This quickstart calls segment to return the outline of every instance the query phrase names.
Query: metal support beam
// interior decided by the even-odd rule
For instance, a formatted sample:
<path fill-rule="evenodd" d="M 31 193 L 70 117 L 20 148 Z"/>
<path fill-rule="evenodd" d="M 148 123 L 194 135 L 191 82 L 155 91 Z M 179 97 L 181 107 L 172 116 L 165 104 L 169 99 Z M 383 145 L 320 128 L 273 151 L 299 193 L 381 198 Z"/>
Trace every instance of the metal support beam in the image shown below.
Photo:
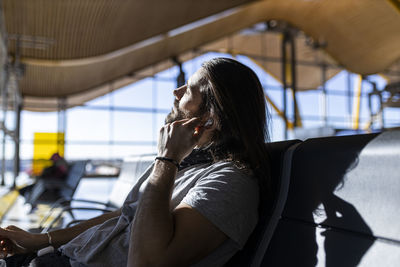
<path fill-rule="evenodd" d="M 297 79 L 296 70 L 297 63 L 296 58 L 296 52 L 295 37 L 292 33 L 290 36 L 290 42 L 291 56 L 290 54 L 291 60 L 291 86 L 293 94 L 293 112 L 294 116 L 293 121 L 294 127 L 297 127 L 301 125 L 298 107 L 297 102 L 296 91 L 297 93 L 297 82 L 296 77 Z"/>
<path fill-rule="evenodd" d="M 59 98 L 58 101 L 57 121 L 58 127 L 58 132 L 65 133 L 66 125 L 66 98 Z"/>
<path fill-rule="evenodd" d="M 21 120 L 22 102 L 19 98 L 15 103 L 15 120 L 14 141 L 14 156 L 13 175 L 14 173 L 13 186 L 11 187 L 15 188 L 16 186 L 16 180 L 19 175 L 20 167 L 20 126 Z M 17 94 L 16 98 L 19 97 Z"/>
<path fill-rule="evenodd" d="M 3 8 L 2 1 L 0 0 L 0 85 L 1 103 L 1 107 L 2 116 L 0 120 L 0 130 L 2 134 L 1 139 L 1 178 L 0 185 L 3 186 L 5 185 L 5 143 L 6 135 L 7 130 L 5 126 L 5 122 L 7 107 L 7 98 L 6 100 L 7 95 L 8 73 L 8 68 L 7 47 L 5 25 L 3 17 Z"/>
<path fill-rule="evenodd" d="M 153 75 L 152 82 L 152 110 L 151 114 L 152 120 L 152 140 L 157 140 L 158 130 L 160 129 L 157 129 L 157 113 L 153 111 L 157 109 L 158 91 L 157 81 L 156 81 L 154 76 Z M 179 75 L 178 77 L 177 84 L 179 88 Z M 157 146 L 153 146 L 154 151 L 156 151 Z"/>
<path fill-rule="evenodd" d="M 287 70 L 286 66 L 287 62 L 287 56 L 286 45 L 288 42 L 288 34 L 289 34 L 286 30 L 283 34 L 283 36 L 281 44 L 281 53 L 282 57 L 281 61 L 282 73 L 282 92 L 283 112 L 283 116 L 285 125 L 284 138 L 286 141 L 288 138 L 288 129 L 287 110 L 287 96 L 286 94 L 288 85 L 287 84 L 287 80 L 286 78 L 287 74 Z"/>
<path fill-rule="evenodd" d="M 326 77 L 326 65 L 322 65 L 321 70 L 322 95 L 322 112 L 323 116 L 324 126 L 327 126 L 328 124 L 328 109 L 327 98 Z"/>
<path fill-rule="evenodd" d="M 2 138 L 1 142 L 2 146 L 1 151 L 1 162 L 2 166 L 1 171 L 1 181 L 0 185 L 4 186 L 5 184 L 5 173 L 6 169 L 5 154 L 6 139 L 7 131 L 5 123 L 7 110 L 7 98 L 8 96 L 7 91 L 9 72 L 9 67 L 8 63 L 7 63 L 4 69 L 4 76 L 5 76 L 3 81 L 4 83 L 2 86 L 1 90 L 1 94 L 2 104 L 1 102 L 2 110 L 2 119 L 1 123 L 2 133 Z"/>
<path fill-rule="evenodd" d="M 347 103 L 347 107 L 349 122 L 351 122 L 352 106 L 352 75 L 348 70 L 347 72 Z"/>
<path fill-rule="evenodd" d="M 66 127 L 66 116 L 67 99 L 64 97 L 58 99 L 57 121 L 57 134 L 58 132 L 57 139 L 57 153 L 61 154 L 59 150 L 60 146 L 62 145 L 65 151 L 64 143 L 65 145 Z"/>
<path fill-rule="evenodd" d="M 292 127 L 289 127 L 289 123 L 287 111 L 288 108 L 287 103 L 287 89 L 291 88 L 293 95 L 293 126 L 297 127 L 301 125 L 301 121 L 298 107 L 296 94 L 297 90 L 297 82 L 296 69 L 297 63 L 296 56 L 295 33 L 292 29 L 286 29 L 283 33 L 282 44 L 281 48 L 282 64 L 282 83 L 283 95 L 282 99 L 283 103 L 283 116 L 285 124 L 285 134 L 284 132 L 285 139 L 288 139 L 288 130 Z M 290 60 L 288 60 L 288 52 L 290 57 Z"/>
<path fill-rule="evenodd" d="M 182 86 L 186 83 L 185 72 L 183 70 L 182 62 L 179 61 L 177 57 L 173 57 L 172 59 L 174 63 L 178 66 L 179 69 L 179 73 L 177 77 L 177 88 L 181 87 Z"/>
<path fill-rule="evenodd" d="M 20 38 L 18 38 L 16 44 L 16 49 L 14 59 L 12 66 L 12 70 L 13 84 L 12 89 L 15 91 L 13 92 L 14 100 L 13 98 L 15 117 L 15 126 L 13 138 L 14 144 L 14 162 L 13 167 L 14 165 L 13 171 L 14 175 L 13 180 L 13 187 L 17 186 L 16 185 L 16 180 L 19 175 L 20 165 L 20 128 L 22 104 L 22 99 L 19 88 L 19 81 L 24 74 L 25 69 L 23 64 L 21 64 L 20 59 L 20 50 L 21 46 L 20 42 Z"/>
<path fill-rule="evenodd" d="M 373 100 L 372 98 L 374 94 L 374 92 L 370 92 L 368 95 L 368 105 L 370 117 L 370 120 L 365 127 L 365 130 L 370 129 L 372 128 L 374 121 L 374 116 L 375 118 L 374 114 L 375 115 L 373 111 L 373 106 L 372 102 Z"/>
<path fill-rule="evenodd" d="M 384 128 L 384 114 L 383 101 L 382 92 L 377 89 L 377 85 L 376 83 L 369 80 L 365 80 L 368 82 L 372 85 L 372 90 L 368 95 L 368 109 L 369 107 L 370 120 L 364 128 L 365 130 L 372 129 L 374 123 L 378 118 L 380 123 L 380 128 L 383 132 Z M 374 112 L 373 101 L 374 97 L 377 96 L 379 105 L 377 109 L 376 107 L 376 112 Z"/>
<path fill-rule="evenodd" d="M 383 97 L 381 91 L 379 94 L 379 102 L 381 114 L 380 116 L 381 122 L 381 130 L 383 131 L 385 128 L 385 116 L 384 116 L 385 114 L 383 106 Z"/>

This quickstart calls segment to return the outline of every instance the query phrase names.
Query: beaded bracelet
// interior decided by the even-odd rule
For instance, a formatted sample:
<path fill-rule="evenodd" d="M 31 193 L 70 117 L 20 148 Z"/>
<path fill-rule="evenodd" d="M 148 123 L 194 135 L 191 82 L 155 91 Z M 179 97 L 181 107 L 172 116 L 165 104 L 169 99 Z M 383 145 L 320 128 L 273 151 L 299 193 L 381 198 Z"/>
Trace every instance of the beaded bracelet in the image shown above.
<path fill-rule="evenodd" d="M 167 161 L 173 163 L 179 170 L 179 163 L 175 160 L 170 158 L 164 157 L 156 157 L 155 160 Z"/>

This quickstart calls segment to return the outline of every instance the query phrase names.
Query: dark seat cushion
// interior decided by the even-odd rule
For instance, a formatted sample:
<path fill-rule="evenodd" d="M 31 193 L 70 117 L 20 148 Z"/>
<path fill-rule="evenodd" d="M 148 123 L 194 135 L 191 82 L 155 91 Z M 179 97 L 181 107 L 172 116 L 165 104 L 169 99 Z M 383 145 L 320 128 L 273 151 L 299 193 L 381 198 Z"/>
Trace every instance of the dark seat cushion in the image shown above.
<path fill-rule="evenodd" d="M 293 156 L 289 194 L 283 214 L 261 266 L 400 266 L 400 229 L 398 225 L 400 218 L 400 176 L 399 172 L 400 158 L 400 131 L 390 131 L 385 133 L 309 139 L 298 146 Z"/>

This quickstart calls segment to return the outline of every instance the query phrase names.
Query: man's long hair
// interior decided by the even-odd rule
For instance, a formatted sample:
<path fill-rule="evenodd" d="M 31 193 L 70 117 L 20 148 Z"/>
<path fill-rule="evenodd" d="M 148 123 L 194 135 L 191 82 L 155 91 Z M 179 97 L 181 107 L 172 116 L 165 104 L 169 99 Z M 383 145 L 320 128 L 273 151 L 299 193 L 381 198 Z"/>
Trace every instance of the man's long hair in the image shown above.
<path fill-rule="evenodd" d="M 206 83 L 203 87 L 203 108 L 209 112 L 211 117 L 218 120 L 214 122 L 219 129 L 213 136 L 213 143 L 211 150 L 215 160 L 226 160 L 233 161 L 239 168 L 251 170 L 259 180 L 261 192 L 261 200 L 271 195 L 270 180 L 270 162 L 268 152 L 265 145 L 270 139 L 269 133 L 267 128 L 270 117 L 266 105 L 263 88 L 257 76 L 250 68 L 235 60 L 227 58 L 216 58 L 205 62 L 202 66 L 204 72 Z"/>

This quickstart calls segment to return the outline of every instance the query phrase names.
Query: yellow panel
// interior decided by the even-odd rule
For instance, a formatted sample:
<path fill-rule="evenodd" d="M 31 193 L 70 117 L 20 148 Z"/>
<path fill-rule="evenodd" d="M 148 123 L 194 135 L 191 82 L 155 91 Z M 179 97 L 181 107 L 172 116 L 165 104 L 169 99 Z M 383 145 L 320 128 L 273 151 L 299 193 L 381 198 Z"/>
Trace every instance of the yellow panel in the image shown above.
<path fill-rule="evenodd" d="M 54 153 L 58 153 L 60 156 L 64 156 L 64 133 L 34 133 L 34 146 L 32 170 L 34 175 L 40 175 L 43 169 L 44 168 L 51 165 L 50 158 Z"/>

